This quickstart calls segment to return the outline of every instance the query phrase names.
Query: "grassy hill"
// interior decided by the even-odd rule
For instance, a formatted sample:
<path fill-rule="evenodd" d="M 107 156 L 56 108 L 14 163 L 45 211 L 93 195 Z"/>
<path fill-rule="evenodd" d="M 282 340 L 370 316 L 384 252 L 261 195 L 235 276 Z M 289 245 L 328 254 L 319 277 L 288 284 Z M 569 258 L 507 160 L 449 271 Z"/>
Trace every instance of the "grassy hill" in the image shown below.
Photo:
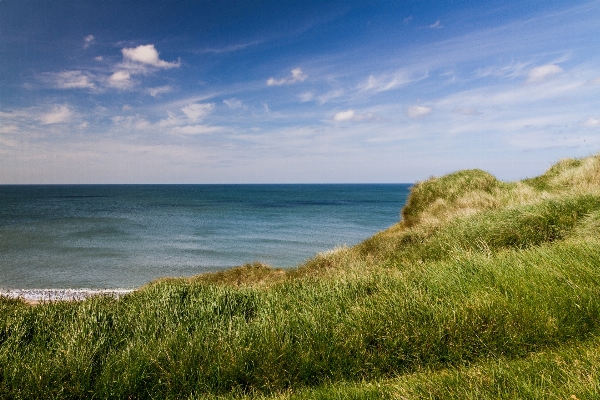
<path fill-rule="evenodd" d="M 560 161 L 542 176 L 517 182 L 502 182 L 481 170 L 462 171 L 415 184 L 399 223 L 354 247 L 336 249 L 318 255 L 294 269 L 284 271 L 253 263 L 223 272 L 192 277 L 162 279 L 118 300 L 99 297 L 80 302 L 53 302 L 32 307 L 19 300 L 0 299 L 0 398 L 234 398 L 238 397 L 295 398 L 600 398 L 600 155 Z"/>

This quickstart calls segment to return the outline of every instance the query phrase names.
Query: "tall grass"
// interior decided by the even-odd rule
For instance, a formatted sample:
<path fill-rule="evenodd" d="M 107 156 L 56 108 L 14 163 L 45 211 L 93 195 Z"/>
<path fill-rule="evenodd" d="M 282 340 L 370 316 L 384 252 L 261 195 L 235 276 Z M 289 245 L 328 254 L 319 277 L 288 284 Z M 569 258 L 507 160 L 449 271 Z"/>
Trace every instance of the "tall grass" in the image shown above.
<path fill-rule="evenodd" d="M 81 302 L 51 302 L 32 307 L 18 300 L 0 298 L 0 398 L 163 398 L 276 395 L 333 398 L 381 396 L 477 397 L 478 393 L 509 398 L 513 389 L 527 397 L 525 383 L 517 379 L 519 369 L 544 370 L 548 365 L 528 367 L 527 361 L 553 353 L 568 354 L 589 344 L 597 347 L 600 325 L 600 195 L 595 191 L 597 156 L 590 161 L 567 163 L 547 173 L 544 179 L 506 184 L 481 171 L 467 171 L 431 181 L 416 186 L 408 205 L 411 222 L 399 224 L 353 248 L 342 248 L 321 254 L 290 271 L 274 270 L 262 264 L 250 264 L 228 271 L 188 278 L 162 279 L 120 299 L 97 297 Z M 524 185 L 534 194 L 523 204 L 507 199 Z M 596 374 L 594 384 L 585 384 L 585 375 L 572 385 L 594 393 L 598 380 Z M 482 190 L 496 200 L 488 202 L 467 201 L 471 192 L 479 197 Z M 423 215 L 431 215 L 431 203 L 444 218 L 433 224 Z M 566 393 L 535 381 L 532 387 L 550 387 L 549 393 Z M 587 360 L 597 375 L 598 357 Z M 564 186 L 565 176 L 573 177 L 571 191 Z M 448 390 L 437 390 L 435 383 L 450 385 Z M 375 383 L 387 382 L 381 390 Z M 455 188 L 444 193 L 444 185 Z M 474 391 L 463 388 L 469 382 Z"/>
<path fill-rule="evenodd" d="M 286 391 L 270 396 L 258 396 L 262 399 L 374 399 L 459 399 L 474 400 L 497 399 L 534 399 L 545 400 L 549 399 L 590 400 L 600 398 L 600 338 L 595 338 L 585 341 L 567 343 L 560 347 L 530 354 L 526 357 L 514 359 L 503 357 L 498 357 L 464 366 L 436 370 L 425 368 L 417 372 L 389 379 L 366 382 L 340 382 L 316 388 L 305 388 L 295 391 Z M 234 396 L 221 396 L 223 400 Z M 248 398 L 256 396 L 244 396 Z"/>

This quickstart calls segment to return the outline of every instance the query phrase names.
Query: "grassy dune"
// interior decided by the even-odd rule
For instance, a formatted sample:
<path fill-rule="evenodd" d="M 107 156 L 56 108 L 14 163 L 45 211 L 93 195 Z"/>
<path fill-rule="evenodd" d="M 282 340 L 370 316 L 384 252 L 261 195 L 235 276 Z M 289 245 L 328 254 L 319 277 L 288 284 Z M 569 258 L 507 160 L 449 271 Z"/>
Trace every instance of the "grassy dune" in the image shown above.
<path fill-rule="evenodd" d="M 600 398 L 600 155 L 577 160 L 562 160 L 540 177 L 517 182 L 503 183 L 481 170 L 467 170 L 415 184 L 400 223 L 354 247 L 336 249 L 318 255 L 294 269 L 284 271 L 253 263 L 223 272 L 192 277 L 162 279 L 120 299 L 95 298 L 80 302 L 53 302 L 32 307 L 18 300 L 0 299 L 0 398 L 237 398 L 579 398 Z"/>

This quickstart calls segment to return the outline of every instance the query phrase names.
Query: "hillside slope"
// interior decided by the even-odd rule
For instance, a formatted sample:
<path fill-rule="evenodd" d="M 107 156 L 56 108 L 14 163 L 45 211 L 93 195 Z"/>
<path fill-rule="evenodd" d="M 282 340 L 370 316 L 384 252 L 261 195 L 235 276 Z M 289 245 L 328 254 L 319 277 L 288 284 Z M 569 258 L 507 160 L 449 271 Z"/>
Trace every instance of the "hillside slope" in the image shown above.
<path fill-rule="evenodd" d="M 80 302 L 57 302 L 31 307 L 18 300 L 0 299 L 0 397 L 5 398 L 176 398 L 253 397 L 300 398 L 542 398 L 561 397 L 592 398 L 600 396 L 600 368 L 598 354 L 600 335 L 600 155 L 577 160 L 562 160 L 540 177 L 507 184 L 480 170 L 462 171 L 416 184 L 397 224 L 354 247 L 326 251 L 292 270 L 279 270 L 255 263 L 223 272 L 187 278 L 164 278 L 120 299 L 95 298 Z"/>

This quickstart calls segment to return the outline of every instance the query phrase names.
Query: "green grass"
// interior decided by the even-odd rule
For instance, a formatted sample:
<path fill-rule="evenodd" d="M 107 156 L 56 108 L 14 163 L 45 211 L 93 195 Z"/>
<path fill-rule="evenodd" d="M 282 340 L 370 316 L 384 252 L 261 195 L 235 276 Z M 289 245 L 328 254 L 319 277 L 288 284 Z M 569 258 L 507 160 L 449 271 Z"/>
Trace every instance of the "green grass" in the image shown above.
<path fill-rule="evenodd" d="M 224 397 L 327 398 L 535 398 L 596 398 L 599 390 L 600 305 L 600 156 L 560 163 L 540 178 L 505 184 L 480 170 L 464 171 L 417 184 L 403 213 L 408 219 L 354 247 L 338 249 L 318 255 L 288 272 L 253 263 L 223 272 L 187 278 L 164 278 L 120 299 L 98 297 L 81 302 L 51 302 L 32 307 L 18 300 L 0 299 L 0 398 L 205 398 Z"/>
<path fill-rule="evenodd" d="M 316 388 L 305 388 L 295 391 L 282 392 L 271 396 L 246 396 L 264 399 L 410 399 L 470 399 L 474 400 L 495 399 L 505 399 L 510 400 L 523 398 L 544 400 L 551 399 L 600 399 L 600 338 L 594 338 L 586 341 L 569 343 L 557 348 L 550 348 L 543 352 L 533 353 L 521 358 L 496 357 L 480 362 L 452 368 L 432 369 L 425 368 L 417 372 L 388 379 L 365 382 L 342 382 L 326 385 Z M 235 396 L 220 396 L 224 400 Z"/>

